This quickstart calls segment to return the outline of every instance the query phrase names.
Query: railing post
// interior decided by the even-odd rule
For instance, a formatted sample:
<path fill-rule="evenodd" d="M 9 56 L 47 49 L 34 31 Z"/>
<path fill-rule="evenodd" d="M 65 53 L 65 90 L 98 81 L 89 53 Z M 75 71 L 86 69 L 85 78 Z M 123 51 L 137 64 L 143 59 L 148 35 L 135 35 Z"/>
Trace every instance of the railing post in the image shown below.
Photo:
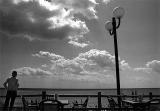
<path fill-rule="evenodd" d="M 59 94 L 55 93 L 54 98 L 56 100 L 58 100 L 58 95 Z"/>
<path fill-rule="evenodd" d="M 98 108 L 99 110 L 102 106 L 101 105 L 101 92 L 98 92 Z"/>
<path fill-rule="evenodd" d="M 149 92 L 149 99 L 152 99 L 152 92 Z"/>
<path fill-rule="evenodd" d="M 42 91 L 42 100 L 46 99 L 46 91 Z"/>

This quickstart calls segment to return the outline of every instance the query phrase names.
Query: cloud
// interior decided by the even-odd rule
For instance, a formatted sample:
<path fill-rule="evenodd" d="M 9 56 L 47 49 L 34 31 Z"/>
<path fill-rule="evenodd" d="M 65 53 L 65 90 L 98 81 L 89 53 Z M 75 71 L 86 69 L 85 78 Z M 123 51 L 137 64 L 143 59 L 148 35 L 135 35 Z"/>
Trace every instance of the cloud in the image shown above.
<path fill-rule="evenodd" d="M 113 70 L 115 66 L 114 63 L 114 57 L 112 55 L 105 51 L 101 51 L 96 49 L 92 49 L 88 51 L 89 52 L 81 53 L 79 54 L 78 57 L 75 58 L 76 61 L 84 65 L 84 69 L 89 70 L 95 70 L 93 69 L 97 70 L 101 70 L 99 69 L 103 68 L 101 69 L 106 68 L 112 70 Z"/>
<path fill-rule="evenodd" d="M 90 44 L 88 44 L 84 42 L 80 43 L 77 41 L 72 40 L 68 42 L 68 43 L 73 45 L 79 47 L 83 48 L 89 45 Z"/>
<path fill-rule="evenodd" d="M 115 61 L 115 57 L 105 50 L 92 49 L 88 51 L 81 53 L 74 58 L 70 59 L 64 57 L 60 55 L 58 55 L 53 52 L 41 51 L 35 54 L 32 54 L 32 56 L 41 59 L 47 59 L 46 64 L 45 62 L 37 68 L 25 67 L 18 68 L 16 69 L 20 74 L 26 76 L 41 77 L 45 77 L 56 80 L 62 79 L 60 80 L 83 81 L 88 81 L 96 82 L 99 84 L 109 84 L 114 87 L 114 86 L 116 82 Z M 155 79 L 153 75 L 154 73 L 158 78 L 158 74 L 156 74 L 158 71 L 160 71 L 156 69 L 159 67 L 159 62 L 158 60 L 154 60 L 146 63 L 145 67 L 134 68 L 130 67 L 128 63 L 124 60 L 119 59 L 120 71 L 121 83 L 122 87 L 127 87 L 126 82 L 130 84 L 131 87 L 135 87 L 135 82 L 138 83 L 136 87 L 140 87 L 145 85 L 146 87 Z"/>
<path fill-rule="evenodd" d="M 15 69 L 13 69 L 17 71 L 19 75 L 24 76 L 29 76 L 40 77 L 44 77 L 53 75 L 54 74 L 49 71 L 46 71 L 39 68 L 23 67 L 19 68 Z"/>
<path fill-rule="evenodd" d="M 31 55 L 36 57 L 43 58 L 48 58 L 53 60 L 57 60 L 65 58 L 63 56 L 57 55 L 53 53 L 42 51 L 40 51 L 40 52 L 36 54 L 33 54 Z"/>
<path fill-rule="evenodd" d="M 45 58 L 49 58 L 47 59 L 51 62 L 48 64 L 44 66 L 47 66 L 53 72 L 57 74 L 61 74 L 63 75 L 67 74 L 82 75 L 82 76 L 87 75 L 92 75 L 92 76 L 104 74 L 104 75 L 113 74 L 115 71 L 115 65 L 114 56 L 112 56 L 109 52 L 105 51 L 101 51 L 96 49 L 92 49 L 86 52 L 82 53 L 81 53 L 76 57 L 72 59 L 68 59 L 60 55 L 57 55 L 53 53 L 41 51 L 39 53 L 33 54 L 34 57 Z M 124 69 L 129 67 L 128 62 L 127 64 L 124 60 L 120 62 L 120 68 L 122 68 Z"/>
<path fill-rule="evenodd" d="M 39 51 L 38 53 L 32 54 L 33 57 L 38 58 L 41 60 L 43 59 L 47 61 L 40 65 L 39 68 L 27 67 L 17 68 L 17 69 L 21 74 L 21 75 L 37 77 L 44 77 L 56 80 L 62 79 L 61 80 L 83 81 L 89 81 L 96 82 L 99 84 L 109 84 L 112 86 L 116 83 L 115 64 L 115 57 L 105 50 L 91 49 L 91 50 L 79 54 L 75 57 L 71 59 L 65 58 L 64 56 L 53 53 L 55 52 Z M 137 80 L 135 79 L 139 77 L 143 77 L 137 74 L 135 76 L 134 71 L 125 60 L 120 60 L 120 73 L 123 78 L 124 75 L 126 79 L 127 77 L 127 80 Z M 130 74 L 126 73 L 127 71 L 132 73 Z M 145 78 L 144 76 L 144 80 L 145 82 Z"/>
<path fill-rule="evenodd" d="M 136 71 L 141 71 L 147 74 L 151 74 L 156 72 L 156 73 L 160 74 L 160 61 L 156 60 L 154 60 L 147 62 L 145 65 L 145 67 L 141 67 L 133 69 Z"/>
<path fill-rule="evenodd" d="M 69 36 L 70 41 L 67 43 L 74 45 L 74 46 L 83 48 L 89 46 L 91 44 L 90 41 L 89 41 L 85 38 L 82 36 L 75 36 L 77 37 L 73 36 Z"/>
<path fill-rule="evenodd" d="M 131 69 L 131 67 L 125 60 L 121 60 L 120 63 L 120 67 L 122 70 Z"/>
<path fill-rule="evenodd" d="M 95 19 L 97 18 L 96 13 L 96 12 L 95 8 L 97 4 L 95 0 L 52 0 L 52 2 L 54 2 L 56 4 L 62 6 L 60 7 L 65 7 L 68 11 L 69 9 L 71 13 L 74 14 L 80 13 L 81 14 L 89 19 Z"/>
<path fill-rule="evenodd" d="M 45 64 L 43 64 L 42 67 L 46 68 L 48 66 Z"/>
<path fill-rule="evenodd" d="M 111 0 L 98 0 L 101 1 L 104 3 L 108 4 Z"/>
<path fill-rule="evenodd" d="M 139 68 L 134 68 L 134 71 L 137 72 L 141 72 L 146 74 L 150 74 L 152 71 L 152 69 L 150 68 L 145 67 L 141 67 Z"/>
<path fill-rule="evenodd" d="M 75 14 L 81 14 L 87 18 L 90 19 L 95 19 L 97 18 L 96 14 L 95 7 L 98 4 L 93 0 L 53 0 L 50 2 L 43 0 L 2 0 L 0 3 L 0 24 L 1 22 L 0 29 L 0 34 L 12 37 L 20 37 L 27 38 L 30 40 L 37 40 L 35 39 L 42 40 L 62 39 L 67 38 L 69 41 L 69 43 L 74 45 L 84 47 L 88 45 L 85 41 L 81 42 L 77 41 L 80 39 L 85 37 L 82 35 L 84 35 L 89 32 L 89 30 L 85 22 L 80 20 L 80 19 L 74 17 Z M 76 39 L 71 39 L 70 37 L 74 38 Z"/>
<path fill-rule="evenodd" d="M 100 51 L 102 50 L 92 49 L 89 51 L 84 53 L 80 53 L 78 57 L 74 58 L 77 59 L 75 60 L 82 61 L 81 63 L 85 63 L 85 60 L 87 60 L 85 66 L 83 67 L 87 67 L 85 68 L 90 67 L 92 71 L 94 69 L 104 70 L 108 70 L 115 71 L 115 57 L 108 52 L 104 50 Z M 120 65 L 119 63 L 121 69 L 127 68 L 131 67 L 123 60 L 122 61 L 120 60 L 119 59 L 120 63 Z"/>
<path fill-rule="evenodd" d="M 154 71 L 160 74 L 160 61 L 156 60 L 152 60 L 154 61 L 147 62 L 146 66 L 149 68 L 150 68 Z"/>

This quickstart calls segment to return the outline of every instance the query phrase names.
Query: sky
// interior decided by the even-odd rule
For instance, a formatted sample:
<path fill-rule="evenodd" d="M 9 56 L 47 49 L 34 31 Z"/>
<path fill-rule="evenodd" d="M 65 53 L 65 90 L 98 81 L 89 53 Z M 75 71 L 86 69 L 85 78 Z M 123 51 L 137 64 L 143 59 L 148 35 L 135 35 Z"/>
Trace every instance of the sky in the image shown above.
<path fill-rule="evenodd" d="M 116 88 L 116 75 L 115 68 L 114 45 L 113 37 L 105 29 L 105 25 L 106 21 L 111 20 L 113 16 L 112 12 L 115 7 L 123 7 L 125 11 L 125 14 L 122 19 L 120 27 L 117 30 L 119 58 L 120 76 L 121 88 L 159 88 L 160 86 L 160 32 L 160 0 L 52 0 L 48 1 L 42 0 L 0 0 L 0 87 L 3 87 L 3 83 L 7 78 L 11 76 L 11 72 L 15 69 L 18 73 L 19 84 L 21 88 Z"/>

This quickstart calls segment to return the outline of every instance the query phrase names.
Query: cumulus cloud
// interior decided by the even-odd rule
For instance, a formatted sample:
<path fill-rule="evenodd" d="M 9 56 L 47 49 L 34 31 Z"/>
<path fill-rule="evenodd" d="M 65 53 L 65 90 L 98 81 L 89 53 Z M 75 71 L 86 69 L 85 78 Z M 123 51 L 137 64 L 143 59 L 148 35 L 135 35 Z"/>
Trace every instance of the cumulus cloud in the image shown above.
<path fill-rule="evenodd" d="M 154 60 L 150 62 L 147 62 L 146 66 L 149 68 L 150 68 L 154 71 L 160 74 L 160 61 L 156 60 Z"/>
<path fill-rule="evenodd" d="M 47 61 L 40 65 L 39 68 L 27 67 L 23 67 L 15 69 L 20 73 L 20 74 L 26 76 L 41 77 L 47 77 L 57 79 L 73 80 L 84 81 L 82 80 L 89 81 L 100 81 L 103 83 L 107 82 L 109 84 L 113 82 L 115 83 L 116 82 L 115 79 L 115 57 L 105 50 L 92 49 L 88 51 L 81 53 L 74 58 L 70 59 L 66 58 L 63 56 L 55 54 L 54 52 L 40 51 L 38 53 L 32 54 L 33 57 L 41 59 L 47 60 Z M 120 61 L 120 68 L 122 72 L 122 74 L 125 70 L 131 68 L 125 60 L 121 60 L 123 61 Z"/>
<path fill-rule="evenodd" d="M 50 60 L 45 63 L 45 62 L 37 68 L 25 67 L 15 69 L 22 75 L 29 76 L 34 76 L 39 77 L 43 76 L 56 79 L 69 80 L 88 81 L 92 81 L 97 82 L 95 81 L 100 81 L 105 84 L 107 79 L 107 84 L 112 84 L 112 85 L 116 82 L 115 65 L 115 57 L 105 50 L 92 49 L 88 51 L 81 53 L 74 58 L 70 59 L 63 57 L 65 56 L 58 55 L 53 52 L 51 52 L 41 51 L 35 54 L 32 54 L 34 57 L 42 59 L 46 59 Z M 158 60 L 154 60 L 146 63 L 145 67 L 134 68 L 130 67 L 128 63 L 124 60 L 119 59 L 120 67 L 120 73 L 122 81 L 122 86 L 126 86 L 126 80 L 131 84 L 134 86 L 135 81 L 142 85 L 145 83 L 149 84 L 151 82 L 151 78 L 154 79 L 152 76 L 153 72 L 154 74 L 158 73 L 159 62 Z"/>
<path fill-rule="evenodd" d="M 98 70 L 102 68 L 103 70 L 103 68 L 112 69 L 110 70 L 114 69 L 115 65 L 114 67 L 114 56 L 113 56 L 107 52 L 105 51 L 101 51 L 96 49 L 92 49 L 89 51 L 84 53 L 80 53 L 78 57 L 75 58 L 76 61 L 83 64 L 84 65 L 84 69 L 87 68 L 86 70 L 91 70 L 96 69 Z"/>
<path fill-rule="evenodd" d="M 120 66 L 122 70 L 131 69 L 131 67 L 125 60 L 121 60 L 123 61 L 120 61 Z"/>
<path fill-rule="evenodd" d="M 141 71 L 148 74 L 155 73 L 155 72 L 159 74 L 160 74 L 160 61 L 156 60 L 152 60 L 152 61 L 147 62 L 145 66 L 145 67 L 136 68 L 133 70 L 137 71 Z"/>
<path fill-rule="evenodd" d="M 46 71 L 39 68 L 23 67 L 20 68 L 15 69 L 13 69 L 17 71 L 19 75 L 24 76 L 33 76 L 38 77 L 36 76 L 40 77 L 43 76 L 44 77 L 53 75 L 54 74 L 49 71 Z"/>
<path fill-rule="evenodd" d="M 34 39 L 43 40 L 62 39 L 66 38 L 69 39 L 69 43 L 74 45 L 83 47 L 87 46 L 87 43 L 77 41 L 82 38 L 83 38 L 83 35 L 89 32 L 89 30 L 84 21 L 82 21 L 74 17 L 75 14 L 81 14 L 87 18 L 90 19 L 95 19 L 97 18 L 95 8 L 97 4 L 95 0 L 51 0 L 51 2 L 50 2 L 43 0 L 2 0 L 0 3 L 0 24 L 1 22 L 0 29 L 0 34 L 1 34 L 12 37 L 22 37 L 27 38 L 30 40 L 36 40 Z M 72 39 L 69 37 L 72 37 L 76 39 Z"/>
<path fill-rule="evenodd" d="M 33 56 L 41 58 L 49 58 L 50 62 L 47 66 L 50 67 L 50 70 L 57 74 L 66 74 L 83 75 L 92 75 L 92 76 L 104 74 L 104 75 L 113 74 L 115 71 L 115 65 L 114 56 L 110 54 L 110 53 L 106 51 L 101 51 L 96 49 L 92 49 L 86 52 L 82 53 L 81 53 L 76 57 L 72 59 L 68 59 L 62 56 L 54 54 L 54 53 L 47 52 L 41 51 L 39 53 L 33 54 Z M 129 67 L 128 62 L 127 64 L 124 60 L 120 62 L 120 68 L 124 68 Z"/>

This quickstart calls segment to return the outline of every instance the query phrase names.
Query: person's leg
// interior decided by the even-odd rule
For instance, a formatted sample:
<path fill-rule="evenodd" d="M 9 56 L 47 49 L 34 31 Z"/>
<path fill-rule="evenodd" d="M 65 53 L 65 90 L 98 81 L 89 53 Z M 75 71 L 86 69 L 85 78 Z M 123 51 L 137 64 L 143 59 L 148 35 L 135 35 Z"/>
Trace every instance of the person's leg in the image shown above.
<path fill-rule="evenodd" d="M 12 91 L 11 99 L 10 106 L 9 110 L 11 111 L 14 105 L 15 99 L 17 95 L 17 92 L 16 91 Z"/>
<path fill-rule="evenodd" d="M 10 91 L 7 91 L 5 102 L 3 109 L 6 110 L 8 109 L 9 102 L 11 97 L 10 94 L 11 96 Z"/>

